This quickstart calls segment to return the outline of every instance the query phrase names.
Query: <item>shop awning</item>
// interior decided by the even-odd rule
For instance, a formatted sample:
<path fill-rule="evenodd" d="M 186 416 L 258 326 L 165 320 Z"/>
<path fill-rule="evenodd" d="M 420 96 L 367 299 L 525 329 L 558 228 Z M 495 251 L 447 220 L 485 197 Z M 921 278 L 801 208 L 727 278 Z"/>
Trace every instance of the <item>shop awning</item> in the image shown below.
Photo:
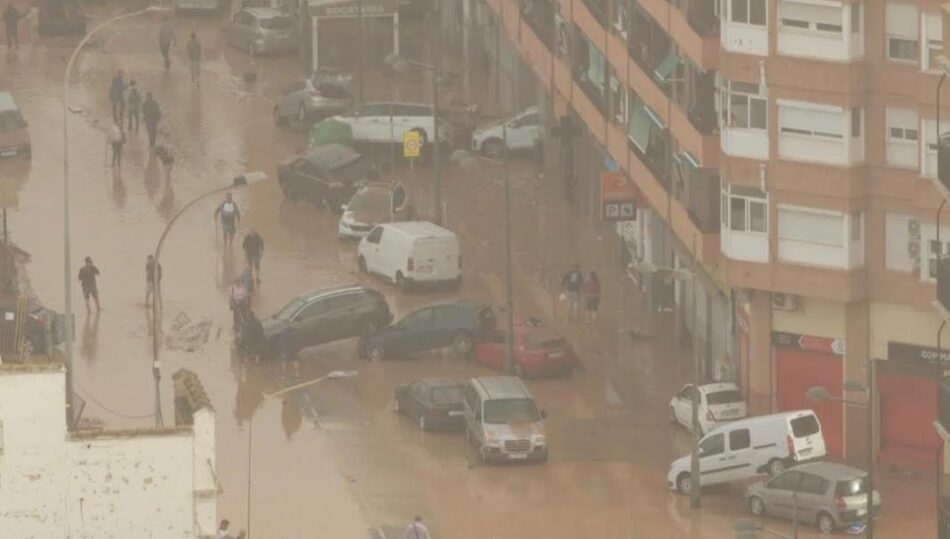
<path fill-rule="evenodd" d="M 352 131 L 349 125 L 332 119 L 328 119 L 315 123 L 311 129 L 311 134 L 310 147 L 323 146 L 334 143 L 338 143 L 347 145 L 352 142 Z"/>
<path fill-rule="evenodd" d="M 648 144 L 652 127 L 652 122 L 645 106 L 642 101 L 636 100 L 630 116 L 628 135 L 629 140 L 639 148 L 641 152 L 645 152 Z"/>
<path fill-rule="evenodd" d="M 312 17 L 325 18 L 337 18 L 358 17 L 361 9 L 363 17 L 393 16 L 396 12 L 396 0 L 308 0 L 308 12 Z"/>
<path fill-rule="evenodd" d="M 680 63 L 680 60 L 676 53 L 674 48 L 672 48 L 667 56 L 655 69 L 654 73 L 658 80 L 665 83 L 667 79 L 675 70 Z"/>

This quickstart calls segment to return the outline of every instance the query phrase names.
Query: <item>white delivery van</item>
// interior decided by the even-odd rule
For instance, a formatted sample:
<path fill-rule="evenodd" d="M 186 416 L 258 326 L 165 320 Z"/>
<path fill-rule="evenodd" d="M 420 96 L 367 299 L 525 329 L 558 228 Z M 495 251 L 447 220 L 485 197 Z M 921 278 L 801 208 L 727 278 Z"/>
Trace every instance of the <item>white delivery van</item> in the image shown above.
<path fill-rule="evenodd" d="M 801 410 L 743 419 L 723 425 L 702 437 L 699 444 L 700 466 L 700 486 L 708 486 L 751 478 L 764 473 L 776 475 L 792 465 L 825 456 L 826 448 L 819 420 L 812 410 Z M 690 454 L 673 461 L 668 474 L 668 486 L 683 493 L 688 493 L 692 484 Z"/>
<path fill-rule="evenodd" d="M 392 281 L 403 289 L 422 283 L 450 283 L 456 288 L 460 287 L 462 275 L 459 239 L 453 232 L 429 222 L 414 221 L 380 224 L 361 240 L 358 249 L 358 267 L 361 272 L 376 274 Z"/>
<path fill-rule="evenodd" d="M 548 449 L 544 421 L 546 414 L 538 408 L 531 394 L 520 378 L 512 376 L 491 376 L 471 379 L 462 389 L 467 442 L 478 452 L 479 459 L 485 463 L 501 461 L 529 460 L 539 462 L 548 461 Z"/>

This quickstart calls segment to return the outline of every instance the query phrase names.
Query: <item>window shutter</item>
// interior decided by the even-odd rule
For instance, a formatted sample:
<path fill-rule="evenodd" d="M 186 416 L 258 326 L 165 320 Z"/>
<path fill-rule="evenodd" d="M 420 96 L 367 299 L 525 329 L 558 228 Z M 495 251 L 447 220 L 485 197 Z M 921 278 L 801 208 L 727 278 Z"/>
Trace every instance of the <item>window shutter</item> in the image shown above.
<path fill-rule="evenodd" d="M 886 5 L 886 34 L 916 40 L 919 36 L 919 32 L 918 13 L 915 5 L 889 2 Z"/>

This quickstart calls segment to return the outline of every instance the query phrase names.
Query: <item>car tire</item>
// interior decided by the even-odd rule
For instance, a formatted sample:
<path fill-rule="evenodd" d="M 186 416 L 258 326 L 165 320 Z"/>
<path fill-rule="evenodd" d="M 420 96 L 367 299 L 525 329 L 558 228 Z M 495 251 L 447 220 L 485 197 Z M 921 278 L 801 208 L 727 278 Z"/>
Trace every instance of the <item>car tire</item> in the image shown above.
<path fill-rule="evenodd" d="M 301 103 L 298 108 L 297 121 L 301 124 L 305 124 L 307 120 L 307 112 L 306 107 Z"/>
<path fill-rule="evenodd" d="M 285 121 L 284 117 L 280 115 L 279 108 L 276 104 L 273 110 L 273 117 L 275 125 L 279 126 L 284 125 Z"/>
<path fill-rule="evenodd" d="M 766 510 L 764 501 L 758 496 L 751 496 L 748 502 L 748 506 L 750 513 L 757 517 L 766 516 Z"/>
<path fill-rule="evenodd" d="M 367 273 L 367 268 L 365 258 L 361 255 L 358 260 L 358 269 L 360 273 L 365 274 Z"/>
<path fill-rule="evenodd" d="M 418 420 L 418 425 L 420 430 L 423 431 L 427 431 L 428 429 L 429 428 L 424 414 L 420 414 Z"/>
<path fill-rule="evenodd" d="M 385 351 L 383 347 L 377 344 L 373 344 L 375 345 L 370 345 L 367 351 L 366 356 L 368 360 L 374 363 L 377 363 L 381 361 L 385 358 Z"/>
<path fill-rule="evenodd" d="M 504 143 L 500 139 L 492 138 L 483 142 L 481 150 L 484 155 L 492 159 L 501 159 L 504 154 Z"/>
<path fill-rule="evenodd" d="M 780 459 L 775 458 L 769 461 L 767 465 L 767 471 L 770 476 L 774 477 L 780 474 L 785 471 L 786 467 L 785 463 Z"/>
<path fill-rule="evenodd" d="M 470 335 L 466 332 L 460 331 L 452 338 L 452 348 L 460 354 L 467 356 L 471 353 L 474 344 Z"/>
<path fill-rule="evenodd" d="M 834 519 L 831 514 L 825 511 L 820 511 L 816 518 L 816 527 L 823 533 L 828 534 L 833 533 L 836 528 L 836 524 Z"/>
<path fill-rule="evenodd" d="M 677 477 L 676 482 L 676 486 L 678 491 L 683 494 L 689 494 L 691 487 L 691 475 L 687 472 L 683 472 Z"/>
<path fill-rule="evenodd" d="M 410 288 L 409 282 L 406 280 L 401 272 L 397 272 L 395 279 L 395 283 L 398 288 L 404 292 L 408 292 Z"/>
<path fill-rule="evenodd" d="M 363 336 L 367 336 L 371 335 L 376 332 L 377 328 L 374 322 L 370 321 L 365 323 L 360 330 L 360 334 Z"/>

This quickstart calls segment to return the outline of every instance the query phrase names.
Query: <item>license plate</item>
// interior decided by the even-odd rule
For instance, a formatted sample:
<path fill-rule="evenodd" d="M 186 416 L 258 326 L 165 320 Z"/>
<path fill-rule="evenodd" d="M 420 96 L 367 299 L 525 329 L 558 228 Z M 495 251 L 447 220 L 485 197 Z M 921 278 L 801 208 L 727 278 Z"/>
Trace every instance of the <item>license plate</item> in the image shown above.
<path fill-rule="evenodd" d="M 520 460 L 527 459 L 528 455 L 525 453 L 514 453 L 516 454 L 511 454 L 510 453 L 509 458 L 515 460 Z"/>
<path fill-rule="evenodd" d="M 802 455 L 807 455 L 811 454 L 812 450 L 812 448 L 805 448 L 798 452 Z"/>
<path fill-rule="evenodd" d="M 0 156 L 5 157 L 9 157 L 16 156 L 17 154 L 17 150 L 2 150 L 4 151 L 0 151 Z"/>
<path fill-rule="evenodd" d="M 449 411 L 449 416 L 459 416 L 463 415 L 463 412 L 461 411 Z"/>

